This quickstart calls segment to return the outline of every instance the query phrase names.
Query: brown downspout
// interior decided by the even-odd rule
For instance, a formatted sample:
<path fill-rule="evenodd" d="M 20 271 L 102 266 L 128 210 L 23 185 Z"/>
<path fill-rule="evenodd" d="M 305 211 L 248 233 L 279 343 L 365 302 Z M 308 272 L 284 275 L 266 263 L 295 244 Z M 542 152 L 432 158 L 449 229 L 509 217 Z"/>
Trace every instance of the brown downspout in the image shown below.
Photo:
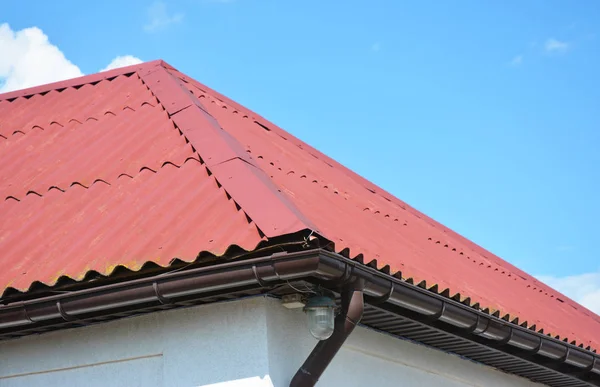
<path fill-rule="evenodd" d="M 323 341 L 319 341 L 311 353 L 296 373 L 291 382 L 289 387 L 307 387 L 314 386 L 318 381 L 320 377 L 352 331 L 362 318 L 364 307 L 363 294 L 362 290 L 347 290 L 342 293 L 342 311 L 336 318 L 334 331 L 331 337 Z"/>

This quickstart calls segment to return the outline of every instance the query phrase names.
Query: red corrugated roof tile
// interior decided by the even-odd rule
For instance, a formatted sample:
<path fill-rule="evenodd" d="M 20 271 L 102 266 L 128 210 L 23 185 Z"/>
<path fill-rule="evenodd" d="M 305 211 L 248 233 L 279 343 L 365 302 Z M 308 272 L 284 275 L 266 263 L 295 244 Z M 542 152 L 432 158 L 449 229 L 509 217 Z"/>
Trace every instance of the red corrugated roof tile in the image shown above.
<path fill-rule="evenodd" d="M 64 276 L 81 281 L 90 271 L 109 276 L 119 265 L 136 271 L 149 261 L 166 267 L 175 258 L 192 262 L 202 250 L 219 256 L 234 244 L 250 251 L 264 240 L 310 228 L 335 244 L 335 250 L 388 269 L 428 288 L 513 319 L 585 346 L 599 347 L 600 317 L 421 213 L 256 114 L 158 60 L 139 65 L 6 94 L 0 95 L 0 230 L 1 266 L 0 287 L 26 291 L 35 282 L 51 285 Z"/>

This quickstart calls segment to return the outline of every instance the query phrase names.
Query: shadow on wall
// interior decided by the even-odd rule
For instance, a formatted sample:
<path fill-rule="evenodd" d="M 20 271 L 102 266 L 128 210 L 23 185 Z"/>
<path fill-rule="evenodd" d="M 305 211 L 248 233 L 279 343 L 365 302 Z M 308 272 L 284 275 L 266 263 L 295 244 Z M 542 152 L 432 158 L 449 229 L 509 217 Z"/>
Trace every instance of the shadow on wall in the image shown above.
<path fill-rule="evenodd" d="M 199 386 L 196 387 L 274 387 L 270 377 L 267 375 L 262 378 L 257 376 L 255 377 L 246 378 L 229 381 L 210 384 Z"/>

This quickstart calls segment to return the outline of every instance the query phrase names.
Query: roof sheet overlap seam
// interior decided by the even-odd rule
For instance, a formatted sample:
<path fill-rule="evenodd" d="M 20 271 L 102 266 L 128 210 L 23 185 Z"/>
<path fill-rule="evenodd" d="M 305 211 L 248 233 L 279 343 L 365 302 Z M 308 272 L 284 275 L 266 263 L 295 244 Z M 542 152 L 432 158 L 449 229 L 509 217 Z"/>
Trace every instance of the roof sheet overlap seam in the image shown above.
<path fill-rule="evenodd" d="M 28 190 L 25 196 L 33 195 L 39 197 L 44 197 L 47 192 L 54 190 L 64 193 L 74 186 L 79 186 L 88 189 L 98 183 L 102 183 L 111 186 L 114 180 L 111 180 L 97 178 L 92 183 L 87 185 L 77 181 L 70 183 L 68 187 L 62 188 L 57 185 L 50 186 L 45 193 L 40 193 L 33 190 Z M 132 175 L 125 173 L 121 173 L 114 179 L 118 180 L 125 176 L 130 179 L 134 179 L 142 172 L 146 170 L 154 173 L 158 173 L 160 169 L 164 168 L 165 166 L 170 165 L 179 169 L 188 162 L 192 160 L 199 162 L 201 161 L 195 157 L 191 156 L 179 164 L 171 161 L 164 161 L 159 168 L 159 169 L 155 170 L 147 166 L 142 166 L 139 170 L 137 174 Z M 20 201 L 23 199 L 10 194 L 3 200 L 11 200 Z"/>
<path fill-rule="evenodd" d="M 216 166 L 229 162 L 236 160 L 239 160 L 246 163 L 250 165 L 259 168 L 253 163 L 251 163 L 247 160 L 238 156 L 236 156 L 219 162 L 211 165 L 212 166 Z"/>
<path fill-rule="evenodd" d="M 42 130 L 40 131 L 54 130 L 53 126 L 57 125 L 61 128 L 64 128 L 67 124 L 74 123 L 80 125 L 84 124 L 81 121 L 75 118 L 69 118 L 66 124 L 62 124 L 56 120 L 52 120 L 49 124 L 35 124 L 31 125 L 30 129 L 21 128 L 15 130 L 7 137 L 1 134 L 0 133 L 0 137 L 6 140 L 19 134 L 23 136 L 33 133 L 35 129 Z M 117 114 L 111 110 L 107 110 L 98 115 L 102 118 L 108 115 L 112 117 L 118 117 L 121 113 Z M 128 110 L 136 111 L 137 110 L 127 104 L 121 108 L 121 112 Z M 140 108 L 146 105 L 148 105 L 152 107 L 156 106 L 146 100 L 140 103 L 139 109 Z M 92 120 L 99 121 L 99 119 L 92 115 L 82 120 L 85 122 Z M 56 130 L 60 130 L 57 127 Z"/>
<path fill-rule="evenodd" d="M 191 102 L 190 104 L 180 108 L 178 110 L 171 112 L 167 112 L 169 118 L 173 119 L 174 116 L 179 113 L 193 106 L 193 105 Z"/>

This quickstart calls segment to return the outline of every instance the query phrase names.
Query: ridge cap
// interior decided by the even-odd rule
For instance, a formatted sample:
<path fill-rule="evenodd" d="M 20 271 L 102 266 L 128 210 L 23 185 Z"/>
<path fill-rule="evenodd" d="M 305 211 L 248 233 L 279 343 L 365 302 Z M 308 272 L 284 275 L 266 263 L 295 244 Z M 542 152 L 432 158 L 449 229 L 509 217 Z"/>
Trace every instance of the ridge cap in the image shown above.
<path fill-rule="evenodd" d="M 169 71 L 172 67 L 162 61 L 159 66 L 145 69 L 137 72 L 141 79 L 165 109 L 175 125 L 190 143 L 194 151 L 198 154 L 206 168 L 240 208 L 265 236 L 270 237 L 293 233 L 307 229 L 319 233 L 318 229 L 308 217 L 277 187 L 273 181 L 246 151 L 236 138 L 222 128 L 214 117 L 210 115 L 198 98 L 184 86 L 184 81 Z"/>

